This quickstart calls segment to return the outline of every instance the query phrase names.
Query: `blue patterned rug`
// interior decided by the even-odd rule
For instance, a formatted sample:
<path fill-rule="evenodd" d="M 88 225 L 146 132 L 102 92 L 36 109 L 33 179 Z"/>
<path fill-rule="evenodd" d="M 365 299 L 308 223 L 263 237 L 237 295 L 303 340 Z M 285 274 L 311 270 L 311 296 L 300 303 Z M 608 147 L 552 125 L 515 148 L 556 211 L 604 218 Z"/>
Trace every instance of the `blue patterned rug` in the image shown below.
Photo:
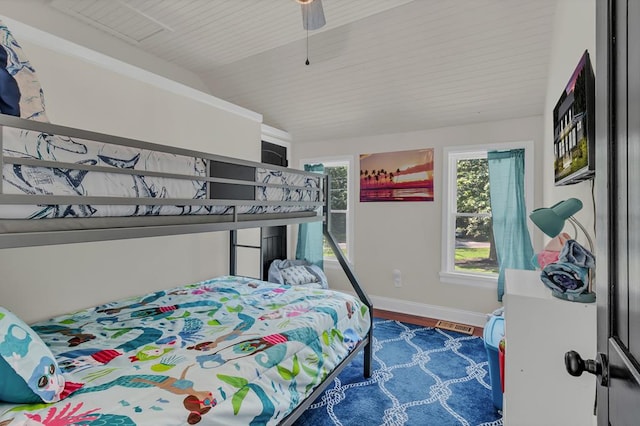
<path fill-rule="evenodd" d="M 297 421 L 294 426 L 355 425 L 413 426 L 482 425 L 489 426 L 502 425 L 502 416 L 493 406 L 489 379 L 487 355 L 481 338 L 444 330 L 423 327 L 396 321 L 374 319 L 373 374 L 368 380 L 363 377 L 363 356 L 358 356 L 345 368 L 325 391 Z"/>

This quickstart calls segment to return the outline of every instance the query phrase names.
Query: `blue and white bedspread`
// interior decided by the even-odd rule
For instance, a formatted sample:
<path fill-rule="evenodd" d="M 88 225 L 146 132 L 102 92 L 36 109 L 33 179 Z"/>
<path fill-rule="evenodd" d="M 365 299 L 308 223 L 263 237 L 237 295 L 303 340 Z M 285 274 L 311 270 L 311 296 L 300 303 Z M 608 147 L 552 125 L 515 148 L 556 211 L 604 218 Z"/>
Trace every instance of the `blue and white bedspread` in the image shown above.
<path fill-rule="evenodd" d="M 1 194 L 14 195 L 39 195 L 72 197 L 78 201 L 73 204 L 3 204 L 0 210 L 0 219 L 33 219 L 105 217 L 211 215 L 234 214 L 285 213 L 316 210 L 316 206 L 308 205 L 241 204 L 236 208 L 231 206 L 181 203 L 177 205 L 153 203 L 160 199 L 193 200 L 205 200 L 209 198 L 207 183 L 207 159 L 180 155 L 89 140 L 1 126 L 2 153 L 7 160 L 47 161 L 47 166 L 36 164 L 16 164 L 6 161 L 2 166 Z M 255 200 L 272 202 L 320 202 L 320 177 L 274 169 L 256 168 L 253 182 L 259 184 L 255 186 Z M 105 204 L 87 203 L 85 197 L 113 197 L 128 200 L 136 200 L 136 204 L 119 203 Z"/>
<path fill-rule="evenodd" d="M 365 335 L 370 326 L 368 309 L 352 296 L 335 291 L 282 286 L 247 278 L 222 277 L 198 283 L 116 302 L 58 317 L 31 326 L 52 350 L 67 382 L 81 383 L 82 387 L 63 400 L 53 404 L 25 405 L 0 404 L 0 425 L 175 425 L 190 424 L 227 425 L 273 425 L 278 423 L 313 390 Z"/>

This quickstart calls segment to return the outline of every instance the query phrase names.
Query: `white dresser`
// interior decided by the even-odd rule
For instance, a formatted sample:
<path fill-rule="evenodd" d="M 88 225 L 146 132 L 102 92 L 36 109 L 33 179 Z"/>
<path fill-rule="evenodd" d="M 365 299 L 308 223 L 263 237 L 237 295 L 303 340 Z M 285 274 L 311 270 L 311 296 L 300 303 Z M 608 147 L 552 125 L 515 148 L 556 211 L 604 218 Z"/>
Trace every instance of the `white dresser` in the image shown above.
<path fill-rule="evenodd" d="M 504 306 L 506 340 L 505 367 L 504 421 L 505 426 L 555 426 L 589 426 L 597 424 L 593 413 L 595 393 L 595 376 L 585 373 L 579 377 L 572 377 L 566 371 L 564 364 L 564 354 L 570 350 L 575 350 L 584 358 L 594 358 L 596 354 L 596 305 L 564 301 L 552 296 L 550 290 L 540 281 L 540 271 L 506 270 Z"/>

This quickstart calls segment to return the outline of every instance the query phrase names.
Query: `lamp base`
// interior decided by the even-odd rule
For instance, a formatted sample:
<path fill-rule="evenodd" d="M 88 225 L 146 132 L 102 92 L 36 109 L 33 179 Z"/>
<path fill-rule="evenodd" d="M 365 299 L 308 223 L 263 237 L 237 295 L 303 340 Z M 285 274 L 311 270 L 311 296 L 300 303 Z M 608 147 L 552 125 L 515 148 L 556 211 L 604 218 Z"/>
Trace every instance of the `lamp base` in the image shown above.
<path fill-rule="evenodd" d="M 596 299 L 596 294 L 593 292 L 585 292 L 577 294 L 571 294 L 563 293 L 555 291 L 552 291 L 552 295 L 557 298 L 568 301 L 582 303 L 595 303 Z"/>

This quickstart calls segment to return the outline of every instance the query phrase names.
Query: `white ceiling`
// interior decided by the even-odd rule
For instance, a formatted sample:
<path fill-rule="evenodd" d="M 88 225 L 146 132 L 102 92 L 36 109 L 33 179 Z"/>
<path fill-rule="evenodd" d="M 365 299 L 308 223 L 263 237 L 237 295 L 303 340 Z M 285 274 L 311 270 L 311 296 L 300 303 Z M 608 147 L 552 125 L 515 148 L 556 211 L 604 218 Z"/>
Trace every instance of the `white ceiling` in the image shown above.
<path fill-rule="evenodd" d="M 315 141 L 411 131 L 438 127 L 537 115 L 542 115 L 546 90 L 553 16 L 557 0 L 322 0 L 327 23 L 322 29 L 309 32 L 308 49 L 310 65 L 306 66 L 307 32 L 303 30 L 300 6 L 292 0 L 52 0 L 48 6 L 103 31 L 105 37 L 116 37 L 144 51 L 195 73 L 215 96 L 262 114 L 266 124 L 289 132 L 294 141 Z"/>

